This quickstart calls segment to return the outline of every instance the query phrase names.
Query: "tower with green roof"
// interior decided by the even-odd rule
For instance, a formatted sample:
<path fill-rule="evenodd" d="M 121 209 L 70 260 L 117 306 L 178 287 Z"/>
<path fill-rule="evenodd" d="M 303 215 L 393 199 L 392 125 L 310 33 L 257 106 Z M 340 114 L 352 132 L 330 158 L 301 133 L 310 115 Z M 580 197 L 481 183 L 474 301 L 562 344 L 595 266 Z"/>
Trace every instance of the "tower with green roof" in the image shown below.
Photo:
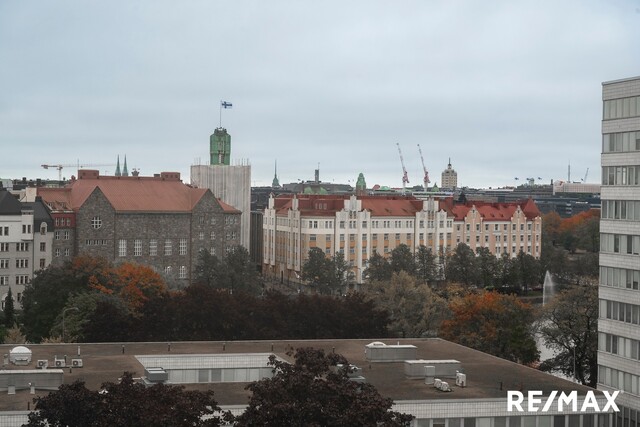
<path fill-rule="evenodd" d="M 230 165 L 231 138 L 226 129 L 220 127 L 215 129 L 213 134 L 210 135 L 210 165 Z"/>

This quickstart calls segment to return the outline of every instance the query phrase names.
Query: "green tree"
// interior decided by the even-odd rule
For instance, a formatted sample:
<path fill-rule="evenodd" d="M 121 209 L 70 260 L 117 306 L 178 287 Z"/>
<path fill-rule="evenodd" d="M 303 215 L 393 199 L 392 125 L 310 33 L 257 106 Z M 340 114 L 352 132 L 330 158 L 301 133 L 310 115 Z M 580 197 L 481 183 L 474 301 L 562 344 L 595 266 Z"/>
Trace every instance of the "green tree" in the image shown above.
<path fill-rule="evenodd" d="M 51 327 L 56 324 L 56 318 L 60 315 L 70 296 L 91 290 L 90 282 L 94 280 L 105 282 L 110 281 L 109 272 L 111 267 L 109 263 L 102 259 L 86 257 L 78 257 L 60 266 L 50 266 L 40 271 L 38 275 L 25 288 L 22 300 L 22 322 L 28 340 L 32 342 L 39 342 L 43 339 L 50 336 Z"/>
<path fill-rule="evenodd" d="M 405 244 L 400 244 L 395 248 L 391 251 L 390 258 L 390 263 L 392 272 L 397 273 L 401 271 L 405 271 L 410 275 L 415 275 L 416 267 L 415 257 L 412 253 L 410 248 Z"/>
<path fill-rule="evenodd" d="M 231 291 L 241 291 L 253 294 L 259 294 L 261 291 L 259 280 L 259 276 L 255 267 L 250 258 L 249 253 L 245 247 L 238 245 L 230 248 L 226 253 L 224 259 L 226 276 L 226 280 Z"/>
<path fill-rule="evenodd" d="M 595 387 L 597 383 L 597 357 L 598 337 L 597 333 L 598 311 L 598 289 L 597 282 L 592 281 L 580 286 L 575 286 L 565 290 L 556 295 L 552 301 L 544 307 L 540 320 L 540 334 L 547 346 L 556 351 L 556 356 L 543 362 L 540 366 L 540 370 L 560 372 L 568 376 L 573 376 L 583 384 Z"/>
<path fill-rule="evenodd" d="M 446 269 L 446 277 L 448 282 L 457 282 L 467 286 L 475 284 L 479 282 L 479 271 L 476 256 L 472 249 L 464 243 L 459 243 L 448 259 Z"/>
<path fill-rule="evenodd" d="M 104 427 L 119 426 L 142 427 L 150 426 L 169 427 L 216 426 L 220 425 L 220 418 L 215 414 L 219 409 L 211 391 L 185 391 L 184 387 L 159 384 L 150 387 L 134 382 L 132 374 L 125 371 L 119 383 L 104 383 L 101 391 L 88 390 L 83 382 L 77 381 L 69 385 L 63 384 L 56 391 L 44 396 L 34 398 L 35 411 L 30 413 L 27 426 L 40 427 Z"/>
<path fill-rule="evenodd" d="M 479 279 L 481 284 L 485 287 L 494 285 L 499 272 L 498 260 L 487 247 L 480 247 L 477 251 L 477 259 L 479 270 Z"/>
<path fill-rule="evenodd" d="M 331 269 L 331 278 L 329 286 L 332 294 L 338 293 L 339 294 L 348 287 L 348 284 L 353 280 L 354 276 L 348 263 L 345 259 L 343 252 L 339 251 L 331 258 L 329 265 Z"/>
<path fill-rule="evenodd" d="M 526 294 L 531 287 L 543 282 L 543 278 L 544 272 L 541 270 L 539 261 L 529 254 L 525 254 L 521 249 L 514 261 L 513 259 L 513 264 L 517 272 L 518 283 Z"/>
<path fill-rule="evenodd" d="M 301 348 L 296 351 L 294 364 L 290 364 L 271 356 L 269 363 L 273 368 L 274 376 L 250 384 L 246 387 L 252 392 L 247 409 L 234 420 L 237 426 L 372 426 L 380 425 L 390 426 L 408 426 L 413 416 L 391 411 L 393 401 L 380 395 L 373 385 L 366 383 L 357 383 L 349 380 L 348 374 L 349 364 L 345 358 L 336 354 L 325 355 L 324 351 L 310 348 Z M 344 367 L 337 368 L 338 363 Z"/>
<path fill-rule="evenodd" d="M 398 273 L 394 273 L 390 282 L 373 282 L 363 287 L 365 293 L 375 302 L 377 307 L 388 312 L 390 322 L 388 328 L 393 335 L 403 337 L 419 337 L 436 335 L 440 325 L 449 312 L 446 301 L 433 292 L 428 285 L 416 282 L 416 279 L 403 270 Z"/>
<path fill-rule="evenodd" d="M 440 337 L 509 360 L 527 364 L 537 361 L 539 356 L 534 336 L 533 323 L 533 310 L 530 305 L 524 303 L 514 295 L 503 295 L 496 292 L 482 292 L 478 294 L 470 293 L 451 302 L 450 307 L 452 313 L 451 317 L 443 322 Z"/>
<path fill-rule="evenodd" d="M 430 248 L 425 247 L 424 245 L 419 245 L 415 258 L 416 268 L 416 276 L 421 283 L 427 283 L 438 279 L 438 267 L 435 256 Z"/>
<path fill-rule="evenodd" d="M 364 276 L 369 282 L 378 281 L 386 281 L 390 280 L 392 273 L 391 267 L 387 259 L 375 251 L 374 254 L 369 258 L 367 267 L 364 272 Z"/>
<path fill-rule="evenodd" d="M 322 249 L 315 247 L 309 250 L 307 258 L 302 267 L 302 279 L 308 282 L 310 286 L 318 292 L 323 293 L 330 293 L 331 284 L 334 279 L 334 273 L 331 261 L 327 257 Z"/>
<path fill-rule="evenodd" d="M 10 328 L 14 326 L 15 322 L 15 311 L 13 295 L 12 293 L 12 289 L 9 287 L 7 294 L 4 301 L 4 324 L 6 328 Z"/>

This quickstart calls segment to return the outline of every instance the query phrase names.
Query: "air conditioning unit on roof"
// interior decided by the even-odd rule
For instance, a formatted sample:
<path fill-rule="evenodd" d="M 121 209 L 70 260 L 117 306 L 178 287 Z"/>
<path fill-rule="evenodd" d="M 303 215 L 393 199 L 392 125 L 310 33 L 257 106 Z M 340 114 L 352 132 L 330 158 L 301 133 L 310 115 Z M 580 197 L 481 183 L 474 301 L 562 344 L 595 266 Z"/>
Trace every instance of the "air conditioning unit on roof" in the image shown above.
<path fill-rule="evenodd" d="M 71 362 L 71 366 L 75 368 L 82 368 L 83 366 L 83 360 L 81 359 L 72 359 Z"/>
<path fill-rule="evenodd" d="M 38 369 L 47 369 L 48 365 L 48 360 L 37 360 L 36 367 Z"/>
<path fill-rule="evenodd" d="M 66 363 L 64 359 L 55 359 L 54 362 L 54 366 L 57 368 L 64 368 L 66 365 Z"/>

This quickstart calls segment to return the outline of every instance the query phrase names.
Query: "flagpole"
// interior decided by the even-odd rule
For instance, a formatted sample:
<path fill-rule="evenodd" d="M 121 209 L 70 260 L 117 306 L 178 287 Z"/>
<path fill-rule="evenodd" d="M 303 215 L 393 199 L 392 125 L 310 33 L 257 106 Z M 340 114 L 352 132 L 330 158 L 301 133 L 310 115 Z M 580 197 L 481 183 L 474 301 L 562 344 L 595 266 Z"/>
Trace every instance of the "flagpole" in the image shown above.
<path fill-rule="evenodd" d="M 221 124 L 221 116 L 222 104 L 222 100 L 220 101 L 219 110 L 219 125 L 220 129 L 222 127 Z"/>

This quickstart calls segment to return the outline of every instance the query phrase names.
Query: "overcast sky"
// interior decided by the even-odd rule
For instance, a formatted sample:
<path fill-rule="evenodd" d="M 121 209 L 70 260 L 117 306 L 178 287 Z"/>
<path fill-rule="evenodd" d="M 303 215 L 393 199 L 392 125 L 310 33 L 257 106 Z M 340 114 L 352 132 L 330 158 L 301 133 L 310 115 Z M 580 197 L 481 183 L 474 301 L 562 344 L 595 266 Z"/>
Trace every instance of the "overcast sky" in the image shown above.
<path fill-rule="evenodd" d="M 572 181 L 580 181 L 589 167 L 588 182 L 600 182 L 601 82 L 640 75 L 640 1 L 273 1 L 38 1 L 6 0 L 0 1 L 0 178 L 57 178 L 57 170 L 42 170 L 40 164 L 98 164 L 101 173 L 114 173 L 116 156 L 127 156 L 129 168 L 139 168 L 142 175 L 178 170 L 189 183 L 189 165 L 208 162 L 209 136 L 219 124 L 219 100 L 233 102 L 233 108 L 222 112 L 222 124 L 232 136 L 232 158 L 251 163 L 253 185 L 270 185 L 277 160 L 280 183 L 311 179 L 318 164 L 322 181 L 353 184 L 361 171 L 369 185 L 401 186 L 402 171 L 396 143 L 402 148 L 411 185 L 421 184 L 423 175 L 417 145 L 421 145 L 432 183 L 438 183 L 450 157 L 461 187 L 498 187 L 516 184 L 515 177 L 567 180 L 569 162 Z M 65 177 L 75 173 L 74 168 L 64 168 Z"/>

